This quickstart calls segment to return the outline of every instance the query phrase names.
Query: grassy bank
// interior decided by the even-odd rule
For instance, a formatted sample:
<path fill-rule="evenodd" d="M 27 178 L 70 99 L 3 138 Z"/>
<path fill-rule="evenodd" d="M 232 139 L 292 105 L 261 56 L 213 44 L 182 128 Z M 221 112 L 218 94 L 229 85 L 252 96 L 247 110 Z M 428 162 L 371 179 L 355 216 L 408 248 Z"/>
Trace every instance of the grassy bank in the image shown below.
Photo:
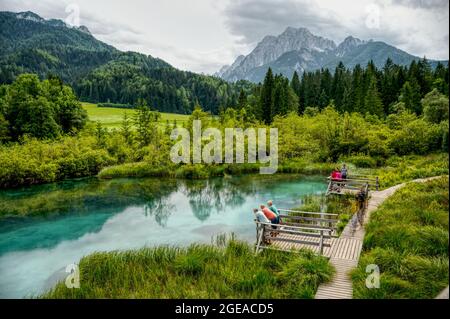
<path fill-rule="evenodd" d="M 80 262 L 80 289 L 67 289 L 63 283 L 59 283 L 54 289 L 41 297 L 45 298 L 313 298 L 319 284 L 330 279 L 334 271 L 325 258 L 316 256 L 307 251 L 295 254 L 272 251 L 267 251 L 255 256 L 251 246 L 242 242 L 232 240 L 218 245 L 192 245 L 187 248 L 161 247 L 122 252 L 98 253 L 83 258 Z"/>
<path fill-rule="evenodd" d="M 449 241 L 449 221 L 448 217 L 449 197 L 448 176 L 423 183 L 412 183 L 397 191 L 394 195 L 384 202 L 378 210 L 372 213 L 364 241 L 363 252 L 358 267 L 352 274 L 355 298 L 433 298 L 449 283 Z M 375 264 L 380 267 L 380 289 L 368 289 L 365 285 L 367 274 L 365 270 L 368 264 Z"/>
<path fill-rule="evenodd" d="M 213 177 L 220 177 L 228 175 L 241 175 L 246 174 L 259 173 L 260 167 L 267 166 L 264 164 L 231 164 L 209 165 L 198 164 L 184 165 L 178 165 L 168 164 L 164 166 L 155 166 L 147 162 L 138 162 L 134 163 L 129 163 L 107 167 L 101 170 L 97 177 L 105 179 L 127 177 L 166 177 L 196 179 L 203 179 Z M 301 159 L 296 160 L 292 160 L 278 166 L 277 173 L 301 174 L 310 175 L 326 175 L 334 168 L 336 164 L 330 163 L 311 163 Z"/>
<path fill-rule="evenodd" d="M 252 173 L 258 173 L 262 164 L 200 165 L 179 165 L 155 166 L 147 162 L 137 162 L 111 166 L 102 169 L 98 175 L 99 178 L 144 177 L 157 177 L 196 178 L 200 179 L 218 176 L 247 174 Z M 347 162 L 350 174 L 363 174 L 379 176 L 381 190 L 397 184 L 414 179 L 448 174 L 449 168 L 449 160 L 448 153 L 439 153 L 423 156 L 413 155 L 400 157 L 396 156 L 392 157 L 386 161 L 385 166 L 377 168 L 369 168 L 359 167 L 351 162 Z M 317 174 L 324 175 L 328 175 L 335 167 L 339 167 L 343 163 L 329 163 L 311 162 L 305 159 L 300 158 L 287 160 L 279 164 L 277 173 Z"/>

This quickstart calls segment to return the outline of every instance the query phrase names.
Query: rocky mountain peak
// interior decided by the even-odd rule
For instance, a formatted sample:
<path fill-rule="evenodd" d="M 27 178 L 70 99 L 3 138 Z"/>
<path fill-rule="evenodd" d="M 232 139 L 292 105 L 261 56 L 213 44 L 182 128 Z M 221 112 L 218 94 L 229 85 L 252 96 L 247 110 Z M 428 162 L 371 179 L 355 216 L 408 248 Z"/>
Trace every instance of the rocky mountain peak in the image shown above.
<path fill-rule="evenodd" d="M 41 23 L 54 27 L 63 27 L 72 28 L 80 31 L 87 34 L 92 35 L 89 30 L 86 26 L 72 26 L 67 24 L 63 21 L 59 19 L 51 19 L 47 20 L 41 17 L 37 14 L 30 11 L 28 11 L 24 12 L 16 13 L 15 16 L 18 19 L 22 19 L 39 23 Z"/>
<path fill-rule="evenodd" d="M 82 25 L 78 27 L 78 30 L 87 34 L 91 35 L 91 33 L 87 27 L 83 25 Z"/>
<path fill-rule="evenodd" d="M 325 68 L 334 69 L 341 61 L 347 67 L 351 68 L 358 64 L 365 65 L 372 60 L 379 67 L 383 65 L 389 56 L 396 64 L 405 65 L 418 58 L 383 42 L 370 40 L 366 41 L 350 36 L 346 38 L 337 46 L 332 40 L 313 34 L 306 28 L 287 27 L 280 35 L 276 36 L 271 35 L 264 37 L 250 54 L 244 57 L 240 56 L 231 66 L 224 69 L 220 72 L 219 76 L 226 80 L 233 82 L 242 79 L 258 83 L 263 80 L 269 66 L 274 73 L 281 73 L 290 78 L 295 70 L 299 73 Z"/>
<path fill-rule="evenodd" d="M 27 12 L 21 12 L 16 14 L 16 18 L 19 19 L 29 20 L 30 21 L 41 22 L 45 21 L 43 18 L 36 14 L 30 11 L 25 11 Z"/>
<path fill-rule="evenodd" d="M 340 43 L 335 52 L 336 56 L 341 57 L 345 55 L 353 50 L 357 47 L 366 43 L 368 42 L 359 39 L 352 36 L 347 36 L 342 43 Z"/>
<path fill-rule="evenodd" d="M 260 67 L 268 63 L 277 59 L 285 53 L 293 51 L 327 52 L 335 49 L 336 45 L 333 41 L 313 34 L 306 28 L 302 28 L 287 27 L 284 32 L 277 36 L 269 35 L 265 36 L 257 45 L 253 51 L 244 58 L 240 57 L 235 61 L 231 67 L 225 69 L 225 71 L 221 70 L 221 77 L 234 81 L 239 78 L 248 71 L 254 68 Z"/>

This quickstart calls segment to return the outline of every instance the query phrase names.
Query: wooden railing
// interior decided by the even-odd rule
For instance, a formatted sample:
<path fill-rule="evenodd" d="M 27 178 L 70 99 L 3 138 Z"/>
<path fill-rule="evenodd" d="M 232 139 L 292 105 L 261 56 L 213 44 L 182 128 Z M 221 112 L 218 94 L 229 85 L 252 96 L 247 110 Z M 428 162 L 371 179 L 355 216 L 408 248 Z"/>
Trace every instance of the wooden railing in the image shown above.
<path fill-rule="evenodd" d="M 293 213 L 297 215 L 283 214 L 278 215 L 281 220 L 280 224 L 264 223 L 255 220 L 257 228 L 257 235 L 256 254 L 262 249 L 268 248 L 275 249 L 277 247 L 267 246 L 264 244 L 268 239 L 272 242 L 288 242 L 296 244 L 301 244 L 309 246 L 319 246 L 319 254 L 322 255 L 324 247 L 330 247 L 330 243 L 325 243 L 324 239 L 338 237 L 335 235 L 338 214 L 314 212 L 308 212 L 293 210 L 279 209 L 280 212 Z M 288 238 L 281 236 L 279 237 L 270 235 L 271 233 L 295 235 Z M 309 240 L 304 239 L 315 239 L 319 238 L 319 241 Z M 319 217 L 310 217 L 312 216 L 321 216 Z"/>
<path fill-rule="evenodd" d="M 332 179 L 331 177 L 327 177 L 328 185 L 326 195 L 332 194 L 340 194 L 340 192 L 333 191 L 334 189 L 345 190 L 360 190 L 363 186 L 367 192 L 371 189 L 379 190 L 379 180 L 378 176 L 374 177 L 368 177 L 360 175 L 352 175 L 351 177 L 344 179 Z"/>

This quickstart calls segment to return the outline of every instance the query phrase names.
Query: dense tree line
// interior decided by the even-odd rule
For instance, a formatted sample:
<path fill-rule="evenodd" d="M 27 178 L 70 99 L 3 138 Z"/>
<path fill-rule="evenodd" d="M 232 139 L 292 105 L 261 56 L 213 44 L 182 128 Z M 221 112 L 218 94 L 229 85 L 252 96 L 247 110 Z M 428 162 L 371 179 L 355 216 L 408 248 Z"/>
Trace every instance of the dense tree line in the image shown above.
<path fill-rule="evenodd" d="M 136 106 L 138 100 L 144 99 L 148 105 L 159 111 L 190 114 L 196 104 L 200 104 L 207 110 L 217 114 L 219 109 L 236 105 L 240 90 L 249 90 L 251 84 L 243 81 L 232 84 L 215 77 L 178 70 L 163 60 L 150 56 L 133 52 L 122 52 L 96 39 L 90 34 L 79 29 L 65 26 L 63 22 L 56 20 L 46 21 L 31 12 L 26 17 L 18 18 L 14 12 L 0 12 L 0 84 L 12 84 L 19 74 L 28 73 L 37 74 L 41 80 L 51 75 L 57 76 L 73 87 L 75 92 L 81 100 L 97 103 L 110 103 Z"/>
<path fill-rule="evenodd" d="M 187 114 L 191 113 L 195 105 L 199 104 L 212 113 L 217 114 L 220 108 L 233 106 L 237 105 L 240 89 L 249 90 L 250 83 L 241 82 L 237 84 L 230 84 L 218 78 L 178 70 L 172 67 L 163 67 L 155 68 L 151 65 L 147 65 L 148 58 L 140 54 L 134 53 L 126 53 L 119 58 L 95 70 L 75 84 L 75 90 L 82 101 L 115 103 L 137 105 L 137 101 L 141 99 L 145 100 L 149 106 L 159 111 L 166 112 Z"/>
<path fill-rule="evenodd" d="M 402 66 L 393 64 L 391 59 L 387 59 L 385 66 L 381 69 L 377 69 L 371 60 L 364 69 L 359 65 L 352 69 L 347 69 L 341 62 L 332 73 L 329 69 L 322 69 L 312 72 L 305 72 L 301 77 L 295 72 L 290 82 L 281 75 L 273 75 L 271 69 L 268 70 L 264 81 L 253 89 L 252 96 L 246 96 L 247 107 L 252 110 L 259 119 L 267 123 L 271 123 L 275 115 L 283 115 L 294 110 L 301 114 L 308 108 L 316 108 L 320 111 L 331 103 L 338 112 L 358 112 L 362 114 L 368 113 L 379 117 L 383 117 L 401 110 L 407 110 L 421 116 L 424 111 L 421 101 L 426 95 L 434 89 L 438 93 L 448 96 L 449 84 L 449 67 L 439 63 L 433 71 L 427 60 L 414 61 L 408 66 Z"/>

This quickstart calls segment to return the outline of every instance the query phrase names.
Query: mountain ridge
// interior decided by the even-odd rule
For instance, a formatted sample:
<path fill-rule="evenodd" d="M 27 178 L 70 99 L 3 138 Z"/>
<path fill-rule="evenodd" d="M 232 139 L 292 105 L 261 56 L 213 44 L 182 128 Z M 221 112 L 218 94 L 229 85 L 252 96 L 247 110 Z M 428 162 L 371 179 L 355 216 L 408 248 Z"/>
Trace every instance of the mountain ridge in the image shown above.
<path fill-rule="evenodd" d="M 362 40 L 350 35 L 337 45 L 332 40 L 312 34 L 308 29 L 303 27 L 298 28 L 288 27 L 279 36 L 265 36 L 247 56 L 239 56 L 239 65 L 235 65 L 237 60 L 232 64 L 233 68 L 226 66 L 214 74 L 230 82 L 241 80 L 246 80 L 256 83 L 262 81 L 269 66 L 274 73 L 280 73 L 290 78 L 294 72 L 301 73 L 308 71 L 314 71 L 321 68 L 334 68 L 342 61 L 347 68 L 352 68 L 358 64 L 365 66 L 371 59 L 377 67 L 382 67 L 389 57 L 395 64 L 408 65 L 414 60 L 421 59 L 384 42 L 371 40 Z M 435 65 L 438 61 L 430 60 L 431 64 Z M 447 63 L 449 61 L 440 61 Z"/>

